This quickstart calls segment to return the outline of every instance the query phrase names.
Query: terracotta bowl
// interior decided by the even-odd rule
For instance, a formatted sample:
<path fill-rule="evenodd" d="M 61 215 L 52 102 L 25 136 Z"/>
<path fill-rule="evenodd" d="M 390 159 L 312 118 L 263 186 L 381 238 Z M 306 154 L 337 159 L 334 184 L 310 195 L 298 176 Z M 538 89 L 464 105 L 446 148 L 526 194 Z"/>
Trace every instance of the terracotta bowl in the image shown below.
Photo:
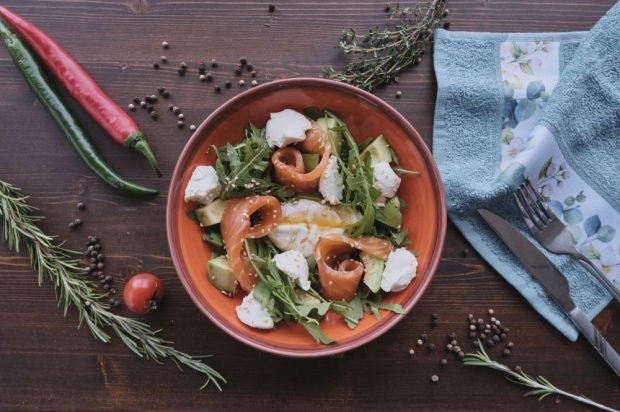
<path fill-rule="evenodd" d="M 421 171 L 421 176 L 404 176 L 398 195 L 408 203 L 404 211 L 404 227 L 409 228 L 410 248 L 420 253 L 417 277 L 404 291 L 385 295 L 384 302 L 399 302 L 408 313 L 429 285 L 440 258 L 446 229 L 446 209 L 443 189 L 438 171 L 429 150 L 419 134 L 404 117 L 382 100 L 357 88 L 340 83 L 316 78 L 295 78 L 271 82 L 251 89 L 231 99 L 211 114 L 199 127 L 186 145 L 175 168 L 169 191 L 167 210 L 167 232 L 172 258 L 180 279 L 191 298 L 201 311 L 226 333 L 251 346 L 274 354 L 297 357 L 314 357 L 330 355 L 346 351 L 367 343 L 393 327 L 403 316 L 383 311 L 381 321 L 370 315 L 365 316 L 356 329 L 349 329 L 337 315 L 328 313 L 321 325 L 325 333 L 338 342 L 327 346 L 318 344 L 298 325 L 279 324 L 273 331 L 263 331 L 247 327 L 237 319 L 235 309 L 243 297 L 230 298 L 220 293 L 208 280 L 207 265 L 211 252 L 201 238 L 201 228 L 185 214 L 191 207 L 183 202 L 184 189 L 196 165 L 213 164 L 214 154 L 206 154 L 208 146 L 240 141 L 249 122 L 263 128 L 271 113 L 290 108 L 300 111 L 308 107 L 327 108 L 346 122 L 355 138 L 360 141 L 368 137 L 383 134 L 397 154 L 404 168 Z"/>

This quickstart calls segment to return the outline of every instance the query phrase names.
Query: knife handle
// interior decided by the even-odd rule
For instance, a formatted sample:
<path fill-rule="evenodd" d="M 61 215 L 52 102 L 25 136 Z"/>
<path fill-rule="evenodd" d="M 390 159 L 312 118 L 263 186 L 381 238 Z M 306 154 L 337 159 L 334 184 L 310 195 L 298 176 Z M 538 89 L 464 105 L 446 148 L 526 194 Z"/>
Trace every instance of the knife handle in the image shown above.
<path fill-rule="evenodd" d="M 613 349 L 605 339 L 594 326 L 585 314 L 578 308 L 576 307 L 570 311 L 569 314 L 579 330 L 582 332 L 585 337 L 598 352 L 614 371 L 620 378 L 620 357 L 617 352 Z"/>

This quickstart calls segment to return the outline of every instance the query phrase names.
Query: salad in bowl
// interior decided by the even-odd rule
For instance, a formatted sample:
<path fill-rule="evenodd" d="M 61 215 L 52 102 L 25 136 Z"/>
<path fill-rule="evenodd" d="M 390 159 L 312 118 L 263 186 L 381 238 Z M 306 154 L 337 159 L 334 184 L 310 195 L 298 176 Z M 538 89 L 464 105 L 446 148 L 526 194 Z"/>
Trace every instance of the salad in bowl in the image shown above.
<path fill-rule="evenodd" d="M 190 206 L 188 214 L 202 230 L 202 238 L 211 250 L 206 273 L 211 286 L 232 299 L 242 297 L 234 309 L 237 319 L 248 328 L 271 330 L 283 324 L 298 323 L 321 345 L 335 342 L 321 327 L 323 320 L 343 322 L 348 328 L 355 329 L 366 314 L 380 319 L 382 312 L 404 313 L 401 304 L 385 301 L 384 296 L 403 291 L 416 282 L 418 260 L 407 236 L 409 228 L 403 228 L 403 212 L 408 206 L 399 195 L 401 181 L 419 178 L 420 172 L 405 169 L 383 135 L 371 136 L 360 142 L 355 140 L 347 124 L 334 113 L 309 107 L 302 111 L 287 108 L 270 114 L 264 128 L 249 123 L 240 142 L 208 147 L 217 156 L 213 165 L 200 164 L 193 169 L 184 189 L 184 201 Z"/>

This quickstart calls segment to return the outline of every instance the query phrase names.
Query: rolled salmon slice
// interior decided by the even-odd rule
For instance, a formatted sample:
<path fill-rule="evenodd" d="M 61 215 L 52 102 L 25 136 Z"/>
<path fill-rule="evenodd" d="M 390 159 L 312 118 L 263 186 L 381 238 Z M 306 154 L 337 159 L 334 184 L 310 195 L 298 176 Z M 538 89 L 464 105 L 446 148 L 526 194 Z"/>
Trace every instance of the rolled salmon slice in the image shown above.
<path fill-rule="evenodd" d="M 320 179 L 327 166 L 331 151 L 327 148 L 324 150 L 319 163 L 312 171 L 306 173 L 301 152 L 297 149 L 292 147 L 286 147 L 278 150 L 272 155 L 272 162 L 274 166 L 276 180 L 281 184 L 290 187 L 298 193 L 308 194 L 318 190 Z"/>
<path fill-rule="evenodd" d="M 340 235 L 329 235 L 320 239 L 314 247 L 314 256 L 317 263 L 323 294 L 327 299 L 349 301 L 355 296 L 365 268 L 361 262 L 351 258 L 343 259 L 341 258 L 358 250 L 378 258 L 386 259 L 392 249 L 391 243 L 383 239 L 373 237 L 351 238 Z"/>
<path fill-rule="evenodd" d="M 228 258 L 236 279 L 243 290 L 249 292 L 258 281 L 258 276 L 252 267 L 244 247 L 245 240 L 260 238 L 272 232 L 277 226 L 281 219 L 282 213 L 280 202 L 274 196 L 249 196 L 249 197 L 230 200 L 227 204 L 222 217 L 220 228 L 227 252 Z M 256 224 L 252 224 L 252 215 L 259 220 Z"/>

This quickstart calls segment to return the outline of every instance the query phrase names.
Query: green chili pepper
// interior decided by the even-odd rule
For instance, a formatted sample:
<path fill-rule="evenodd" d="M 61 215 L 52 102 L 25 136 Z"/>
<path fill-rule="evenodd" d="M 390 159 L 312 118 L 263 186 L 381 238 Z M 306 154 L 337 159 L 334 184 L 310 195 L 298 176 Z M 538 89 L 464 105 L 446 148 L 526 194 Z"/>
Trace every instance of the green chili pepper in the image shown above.
<path fill-rule="evenodd" d="M 65 106 L 48 82 L 38 63 L 30 51 L 15 34 L 10 31 L 4 23 L 0 21 L 0 35 L 3 39 L 10 55 L 16 65 L 37 96 L 56 121 L 86 164 L 100 177 L 108 184 L 124 193 L 138 197 L 150 197 L 158 194 L 156 190 L 138 185 L 125 179 L 109 166 L 97 151 L 84 131 L 72 114 Z"/>

